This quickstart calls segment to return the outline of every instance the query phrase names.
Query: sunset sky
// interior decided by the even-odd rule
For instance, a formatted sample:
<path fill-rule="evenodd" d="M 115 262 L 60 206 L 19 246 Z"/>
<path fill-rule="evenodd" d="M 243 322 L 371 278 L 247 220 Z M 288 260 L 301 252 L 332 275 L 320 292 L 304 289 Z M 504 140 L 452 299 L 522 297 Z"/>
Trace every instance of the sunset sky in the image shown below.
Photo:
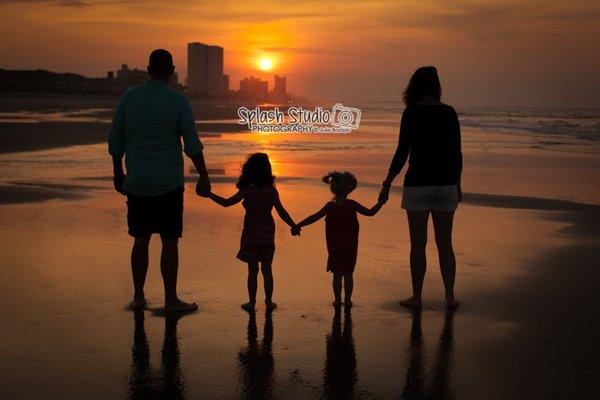
<path fill-rule="evenodd" d="M 446 100 L 459 105 L 520 105 L 600 107 L 600 2 L 579 0 L 453 1 L 396 0 L 392 1 L 242 1 L 238 2 L 180 1 L 73 0 L 55 1 L 38 0 L 20 1 L 0 0 L 0 69 L 46 69 L 62 72 L 69 71 L 91 76 L 103 76 L 123 63 L 139 68 L 146 67 L 148 51 L 160 47 L 171 50 L 182 82 L 186 74 L 186 43 L 194 40 L 225 47 L 225 73 L 229 74 L 232 88 L 238 88 L 240 78 L 252 74 L 272 78 L 256 70 L 258 60 L 265 56 L 274 60 L 273 72 L 288 76 L 289 91 L 315 99 L 338 100 L 398 100 L 412 70 L 421 65 L 436 65 L 440 72 Z"/>

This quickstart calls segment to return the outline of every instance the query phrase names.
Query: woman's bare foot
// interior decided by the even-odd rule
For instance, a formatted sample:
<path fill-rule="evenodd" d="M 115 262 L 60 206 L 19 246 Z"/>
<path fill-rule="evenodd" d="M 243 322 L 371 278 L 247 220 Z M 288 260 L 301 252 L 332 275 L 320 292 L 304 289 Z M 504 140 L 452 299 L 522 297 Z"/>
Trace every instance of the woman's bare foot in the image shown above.
<path fill-rule="evenodd" d="M 271 301 L 267 302 L 265 302 L 266 308 L 268 310 L 272 310 L 276 308 L 277 306 L 277 304 Z"/>
<path fill-rule="evenodd" d="M 342 303 L 341 300 L 336 300 L 332 303 L 333 307 L 337 308 L 341 307 Z"/>
<path fill-rule="evenodd" d="M 146 299 L 144 298 L 134 298 L 134 300 L 129 303 L 129 308 L 133 310 L 142 310 L 145 308 L 146 304 Z"/>
<path fill-rule="evenodd" d="M 348 300 L 344 302 L 344 307 L 347 308 L 352 308 L 353 304 L 352 301 L 348 301 Z"/>
<path fill-rule="evenodd" d="M 178 299 L 171 301 L 166 301 L 164 309 L 166 313 L 189 312 L 194 311 L 198 309 L 197 303 L 188 303 Z"/>
<path fill-rule="evenodd" d="M 409 299 L 399 301 L 399 305 L 410 308 L 414 309 L 419 310 L 422 308 L 422 304 L 421 299 L 418 299 L 413 296 L 414 297 L 407 298 Z"/>
<path fill-rule="evenodd" d="M 253 302 L 249 302 L 241 305 L 241 308 L 247 311 L 254 311 L 255 307 L 255 303 Z"/>

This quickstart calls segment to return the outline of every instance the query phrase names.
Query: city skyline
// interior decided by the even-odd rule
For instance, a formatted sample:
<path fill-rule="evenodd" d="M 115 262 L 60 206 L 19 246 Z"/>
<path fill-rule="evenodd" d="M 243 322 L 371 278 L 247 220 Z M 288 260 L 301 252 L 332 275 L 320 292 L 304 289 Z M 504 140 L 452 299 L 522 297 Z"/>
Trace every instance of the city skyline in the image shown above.
<path fill-rule="evenodd" d="M 269 57 L 274 64 L 271 73 L 288 76 L 289 90 L 314 99 L 399 100 L 412 71 L 420 65 L 437 65 L 443 83 L 445 99 L 451 103 L 469 105 L 600 106 L 600 79 L 596 76 L 600 60 L 595 44 L 600 36 L 598 22 L 600 7 L 592 1 L 581 0 L 454 2 L 382 1 L 330 2 L 325 10 L 317 1 L 275 3 L 262 1 L 216 4 L 203 2 L 168 3 L 161 1 L 70 1 L 36 0 L 23 2 L 0 0 L 0 14 L 5 22 L 0 30 L 0 67 L 8 69 L 44 69 L 60 72 L 72 71 L 88 76 L 104 76 L 107 70 L 124 63 L 143 68 L 149 52 L 155 48 L 165 48 L 172 51 L 180 80 L 187 75 L 186 44 L 200 38 L 206 43 L 217 43 L 227 50 L 229 82 L 237 82 L 250 75 L 266 78 L 256 62 L 263 57 Z"/>

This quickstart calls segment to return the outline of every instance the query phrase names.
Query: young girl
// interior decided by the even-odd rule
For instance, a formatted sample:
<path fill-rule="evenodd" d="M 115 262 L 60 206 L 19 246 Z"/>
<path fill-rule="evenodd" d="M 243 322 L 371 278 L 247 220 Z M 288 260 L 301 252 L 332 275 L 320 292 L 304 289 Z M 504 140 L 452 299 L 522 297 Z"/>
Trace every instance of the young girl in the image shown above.
<path fill-rule="evenodd" d="M 264 153 L 256 153 L 251 155 L 243 165 L 241 175 L 236 185 L 238 192 L 230 198 L 226 199 L 211 192 L 207 196 L 221 206 L 228 207 L 236 204 L 243 200 L 242 204 L 246 211 L 241 239 L 241 243 L 237 258 L 248 264 L 248 275 L 247 282 L 249 298 L 249 302 L 242 305 L 243 309 L 250 311 L 255 308 L 257 285 L 257 277 L 260 263 L 264 281 L 265 301 L 267 309 L 272 309 L 277 306 L 272 300 L 273 287 L 272 264 L 275 248 L 274 240 L 275 226 L 271 213 L 274 206 L 279 215 L 290 227 L 294 227 L 294 222 L 282 205 L 277 191 L 274 184 L 274 178 L 268 155 Z"/>
<path fill-rule="evenodd" d="M 333 201 L 327 203 L 321 210 L 305 219 L 292 229 L 292 235 L 299 235 L 301 227 L 314 223 L 325 216 L 326 223 L 326 239 L 328 252 L 327 271 L 333 272 L 333 289 L 335 300 L 333 304 L 336 308 L 342 305 L 341 299 L 342 279 L 344 283 L 345 300 L 343 304 L 347 307 L 352 307 L 351 297 L 353 288 L 353 272 L 355 267 L 357 256 L 359 225 L 357 217 L 357 213 L 368 216 L 376 215 L 386 200 L 380 200 L 371 210 L 346 197 L 357 187 L 357 179 L 349 172 L 339 172 L 335 171 L 322 178 L 324 183 L 329 183 L 331 191 L 334 195 Z"/>

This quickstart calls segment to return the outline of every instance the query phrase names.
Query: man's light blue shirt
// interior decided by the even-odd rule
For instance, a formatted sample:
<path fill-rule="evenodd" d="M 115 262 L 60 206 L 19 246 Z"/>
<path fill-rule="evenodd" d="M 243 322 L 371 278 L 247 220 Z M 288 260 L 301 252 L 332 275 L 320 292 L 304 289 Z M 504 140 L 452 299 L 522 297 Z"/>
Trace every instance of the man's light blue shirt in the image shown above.
<path fill-rule="evenodd" d="M 183 150 L 189 158 L 202 152 L 203 146 L 199 139 L 196 125 L 189 101 L 184 94 L 173 89 L 164 81 L 150 79 L 143 84 L 130 89 L 123 94 L 116 109 L 108 141 L 109 153 L 114 156 L 125 156 L 126 172 L 124 191 L 134 195 L 153 196 L 163 194 L 184 185 L 183 161 L 181 137 L 184 144 Z"/>

